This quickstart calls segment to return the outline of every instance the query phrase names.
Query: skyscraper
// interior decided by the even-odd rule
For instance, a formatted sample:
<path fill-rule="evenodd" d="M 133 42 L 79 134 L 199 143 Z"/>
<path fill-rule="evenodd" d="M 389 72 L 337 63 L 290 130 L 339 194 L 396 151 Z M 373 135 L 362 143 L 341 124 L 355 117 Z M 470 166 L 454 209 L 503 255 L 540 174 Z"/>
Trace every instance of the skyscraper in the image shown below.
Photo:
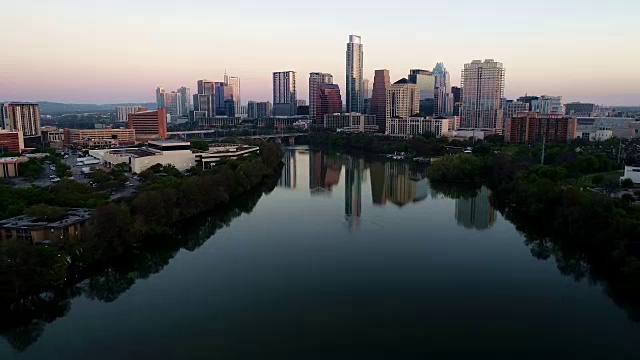
<path fill-rule="evenodd" d="M 166 111 L 163 107 L 154 111 L 143 111 L 131 114 L 128 115 L 129 128 L 135 130 L 136 141 L 146 141 L 161 138 L 166 138 L 167 134 L 166 123 Z"/>
<path fill-rule="evenodd" d="M 182 86 L 184 87 L 180 87 L 177 91 L 181 96 L 182 100 L 182 104 L 181 115 L 186 116 L 188 116 L 189 112 L 191 108 L 190 104 L 191 98 L 190 89 L 186 87 Z"/>
<path fill-rule="evenodd" d="M 346 53 L 346 111 L 349 112 L 361 113 L 362 111 L 364 97 L 363 90 L 363 46 L 361 42 L 361 37 L 356 35 L 350 35 Z"/>
<path fill-rule="evenodd" d="M 209 81 L 209 80 L 204 79 L 202 80 L 198 80 L 197 83 L 197 93 L 200 94 L 207 95 L 211 95 L 215 94 L 215 84 L 213 81 Z"/>
<path fill-rule="evenodd" d="M 453 115 L 455 116 L 459 116 L 461 111 L 462 105 L 462 90 L 460 87 L 456 87 L 454 86 L 451 91 L 452 93 L 454 106 L 453 109 Z"/>
<path fill-rule="evenodd" d="M 193 99 L 194 111 L 203 113 L 207 117 L 211 117 L 215 116 L 215 100 L 213 94 L 194 94 Z"/>
<path fill-rule="evenodd" d="M 157 107 L 158 109 L 165 108 L 165 90 L 161 87 L 157 87 L 156 90 L 156 101 Z"/>
<path fill-rule="evenodd" d="M 215 92 L 215 109 L 216 115 L 224 116 L 227 115 L 227 109 L 226 100 L 233 100 L 233 90 L 232 86 L 228 85 L 224 82 L 214 82 Z"/>
<path fill-rule="evenodd" d="M 392 118 L 398 118 L 405 119 L 419 112 L 420 96 L 417 85 L 410 82 L 405 78 L 404 78 L 391 85 L 387 91 L 386 102 L 386 121 L 387 123 L 385 127 L 386 133 L 388 133 L 389 121 Z"/>
<path fill-rule="evenodd" d="M 370 114 L 376 115 L 376 121 L 380 132 L 385 132 L 386 126 L 386 111 L 387 91 L 390 87 L 390 80 L 389 71 L 385 69 L 376 70 L 374 80 L 372 96 L 370 104 Z"/>
<path fill-rule="evenodd" d="M 297 112 L 297 101 L 296 78 L 296 73 L 293 71 L 287 71 L 283 72 L 273 72 L 273 116 L 294 116 Z"/>
<path fill-rule="evenodd" d="M 461 113 L 461 127 L 466 128 L 476 128 L 493 129 L 498 133 L 502 133 L 502 123 L 503 117 L 502 100 L 504 93 L 505 70 L 502 63 L 496 62 L 492 59 L 488 59 L 483 62 L 479 60 L 475 60 L 470 63 L 464 65 L 462 72 L 463 105 Z"/>
<path fill-rule="evenodd" d="M 371 97 L 370 90 L 370 82 L 368 79 L 364 79 L 363 82 L 363 95 L 364 99 L 368 99 Z"/>
<path fill-rule="evenodd" d="M 0 126 L 6 130 L 14 132 L 22 132 L 24 138 L 31 137 L 38 137 L 41 135 L 41 131 L 39 109 L 39 105 L 35 103 L 8 102 L 3 104 L 0 113 Z"/>
<path fill-rule="evenodd" d="M 326 84 L 333 84 L 333 75 L 326 73 L 314 72 L 310 73 L 309 80 L 309 117 L 312 121 L 316 121 L 316 112 L 317 106 L 316 104 L 318 91 L 321 85 Z"/>
<path fill-rule="evenodd" d="M 453 95 L 451 94 L 450 75 L 443 63 L 437 63 L 435 68 L 433 70 L 433 74 L 435 78 L 434 101 L 434 116 L 447 115 L 451 115 L 453 112 Z"/>
<path fill-rule="evenodd" d="M 324 122 L 324 116 L 336 113 L 340 113 L 342 110 L 342 100 L 339 87 L 337 84 L 321 84 L 317 90 L 316 99 L 316 117 L 312 119 L 314 126 L 323 126 Z"/>
<path fill-rule="evenodd" d="M 164 107 L 167 111 L 167 114 L 174 116 L 182 116 L 182 95 L 174 91 L 173 91 L 169 93 L 164 93 Z"/>
<path fill-rule="evenodd" d="M 419 106 L 419 112 L 421 116 L 431 116 L 434 114 L 435 98 L 435 78 L 431 71 L 420 69 L 411 69 L 408 78 L 409 82 L 415 84 L 419 92 L 419 97 L 420 101 Z"/>
<path fill-rule="evenodd" d="M 231 97 L 234 102 L 234 113 L 239 115 L 240 111 L 241 101 L 240 84 L 240 80 L 238 77 L 230 76 L 225 73 L 224 77 L 224 81 L 225 85 L 231 87 Z"/>

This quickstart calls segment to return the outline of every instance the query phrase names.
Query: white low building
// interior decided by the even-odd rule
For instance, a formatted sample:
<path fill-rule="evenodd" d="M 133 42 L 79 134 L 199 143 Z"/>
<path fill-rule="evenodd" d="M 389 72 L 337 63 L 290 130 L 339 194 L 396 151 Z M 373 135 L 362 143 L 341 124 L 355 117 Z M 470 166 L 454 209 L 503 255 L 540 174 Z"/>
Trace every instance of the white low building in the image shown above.
<path fill-rule="evenodd" d="M 139 148 L 131 148 L 96 150 L 90 150 L 90 155 L 100 160 L 101 164 L 109 168 L 120 163 L 126 163 L 129 167 L 129 171 L 133 173 L 139 173 L 157 164 L 175 166 L 178 170 L 183 171 L 195 166 L 203 168 L 209 168 L 222 159 L 231 159 L 245 156 L 259 151 L 259 147 L 236 144 L 212 144 L 208 151 L 192 150 L 190 142 L 164 141 L 150 141 L 147 147 Z"/>
<path fill-rule="evenodd" d="M 635 184 L 640 184 L 640 164 L 636 165 L 630 166 L 625 166 L 624 176 L 620 179 L 624 180 L 627 179 L 631 179 L 634 183 Z"/>
<path fill-rule="evenodd" d="M 606 129 L 602 128 L 595 130 L 581 130 L 577 131 L 577 138 L 587 139 L 593 142 L 598 142 L 605 141 L 609 139 L 613 138 L 613 131 L 610 129 Z"/>

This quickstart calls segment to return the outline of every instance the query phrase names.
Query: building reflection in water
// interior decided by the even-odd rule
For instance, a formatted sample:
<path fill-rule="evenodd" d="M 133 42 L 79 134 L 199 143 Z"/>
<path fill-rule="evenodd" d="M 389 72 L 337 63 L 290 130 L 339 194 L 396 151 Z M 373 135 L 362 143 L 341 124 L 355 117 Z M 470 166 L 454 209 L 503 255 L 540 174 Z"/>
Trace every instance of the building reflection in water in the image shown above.
<path fill-rule="evenodd" d="M 426 167 L 404 162 L 389 161 L 368 163 L 361 159 L 339 154 L 328 154 L 318 151 L 309 151 L 309 188 L 312 196 L 330 196 L 344 174 L 344 211 L 346 220 L 350 229 L 356 229 L 360 226 L 362 214 L 362 191 L 363 185 L 370 177 L 372 201 L 375 206 L 386 206 L 390 203 L 400 207 L 413 203 L 424 201 L 430 197 L 434 200 L 445 196 L 432 188 L 426 176 Z M 484 230 L 493 226 L 497 214 L 489 202 L 490 191 L 484 186 L 475 198 L 455 200 L 455 218 L 459 226 L 471 229 Z M 293 189 L 296 185 L 296 156 L 307 156 L 296 151 L 286 151 L 284 162 L 283 175 L 279 186 Z"/>
<path fill-rule="evenodd" d="M 297 177 L 296 156 L 297 154 L 295 150 L 285 150 L 283 160 L 284 165 L 282 170 L 282 174 L 278 183 L 279 187 L 287 188 L 292 190 L 296 188 L 297 181 Z"/>
<path fill-rule="evenodd" d="M 495 222 L 497 213 L 490 203 L 490 192 L 488 188 L 482 187 L 477 196 L 473 198 L 461 199 L 457 199 L 455 205 L 455 214 L 458 225 L 462 226 L 468 229 L 485 230 L 491 228 Z"/>

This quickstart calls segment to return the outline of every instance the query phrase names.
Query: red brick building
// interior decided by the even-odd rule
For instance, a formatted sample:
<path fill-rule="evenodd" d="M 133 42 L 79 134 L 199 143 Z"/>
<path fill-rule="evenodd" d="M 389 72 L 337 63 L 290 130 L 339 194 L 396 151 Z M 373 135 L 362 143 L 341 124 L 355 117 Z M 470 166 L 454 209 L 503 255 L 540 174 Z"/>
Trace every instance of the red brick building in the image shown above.
<path fill-rule="evenodd" d="M 537 112 L 519 112 L 516 116 L 507 119 L 505 126 L 505 142 L 517 144 L 533 144 L 542 142 L 545 138 L 547 142 L 554 143 L 567 143 L 573 140 L 577 137 L 577 118 L 566 118 L 559 114 L 541 114 Z"/>
<path fill-rule="evenodd" d="M 342 112 L 342 100 L 339 86 L 336 84 L 321 84 L 317 90 L 316 107 L 316 116 L 313 120 L 315 126 L 323 127 L 324 122 L 324 116 Z"/>
<path fill-rule="evenodd" d="M 0 153 L 20 153 L 24 147 L 24 143 L 23 136 L 21 132 L 13 131 L 8 131 L 0 130 Z"/>
<path fill-rule="evenodd" d="M 142 111 L 128 115 L 129 129 L 135 129 L 136 141 L 146 141 L 156 139 L 163 139 L 167 137 L 166 116 L 167 118 L 166 109 L 162 108 L 157 110 L 149 111 Z"/>

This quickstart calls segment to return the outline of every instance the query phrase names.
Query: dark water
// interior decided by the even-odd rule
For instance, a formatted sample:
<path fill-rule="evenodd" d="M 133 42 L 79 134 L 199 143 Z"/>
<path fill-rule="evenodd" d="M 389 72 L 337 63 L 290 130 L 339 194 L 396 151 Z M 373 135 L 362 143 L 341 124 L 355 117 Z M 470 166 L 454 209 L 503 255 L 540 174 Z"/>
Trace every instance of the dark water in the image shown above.
<path fill-rule="evenodd" d="M 0 359 L 330 359 L 483 358 L 559 358 L 630 359 L 639 357 L 640 325 L 630 321 L 597 284 L 562 275 L 554 256 L 542 261 L 535 258 L 516 228 L 492 208 L 485 187 L 471 198 L 452 199 L 433 189 L 420 169 L 396 162 L 371 162 L 343 155 L 331 155 L 303 150 L 288 150 L 280 185 L 266 196 L 259 193 L 243 200 L 237 209 L 186 224 L 177 234 L 176 244 L 137 257 L 128 264 L 111 269 L 65 292 L 37 302 L 32 320 L 2 333 L 6 341 L 0 341 Z"/>

